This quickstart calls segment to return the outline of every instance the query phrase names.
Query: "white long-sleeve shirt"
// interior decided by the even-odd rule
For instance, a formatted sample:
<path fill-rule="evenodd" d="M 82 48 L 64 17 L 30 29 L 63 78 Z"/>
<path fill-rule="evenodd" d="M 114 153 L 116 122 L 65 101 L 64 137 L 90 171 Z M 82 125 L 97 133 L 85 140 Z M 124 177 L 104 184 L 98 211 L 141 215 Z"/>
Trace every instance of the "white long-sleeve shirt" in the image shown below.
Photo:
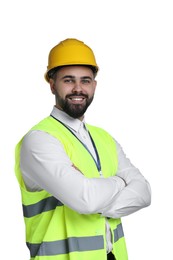
<path fill-rule="evenodd" d="M 118 168 L 117 175 L 109 178 L 87 178 L 76 169 L 75 168 L 66 153 L 61 142 L 54 137 L 43 131 L 33 130 L 24 137 L 21 150 L 21 169 L 24 181 L 27 189 L 34 192 L 40 190 L 45 189 L 64 204 L 76 211 L 83 214 L 91 214 L 100 213 L 106 217 L 117 218 L 128 215 L 140 209 L 149 205 L 151 197 L 150 185 L 135 166 L 133 166 L 129 159 L 125 155 L 120 145 L 116 142 L 118 157 Z M 96 160 L 96 154 L 84 122 L 72 118 L 62 111 L 54 107 L 51 113 L 51 115 L 67 126 L 86 146 Z M 111 244 L 108 240 L 108 251 L 111 251 Z"/>

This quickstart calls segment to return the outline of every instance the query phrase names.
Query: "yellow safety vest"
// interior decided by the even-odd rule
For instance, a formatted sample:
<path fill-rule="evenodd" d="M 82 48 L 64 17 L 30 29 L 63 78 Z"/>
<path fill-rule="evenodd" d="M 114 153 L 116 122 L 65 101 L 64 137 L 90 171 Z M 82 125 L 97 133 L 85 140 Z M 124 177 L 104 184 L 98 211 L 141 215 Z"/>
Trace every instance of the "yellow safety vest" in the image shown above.
<path fill-rule="evenodd" d="M 76 212 L 65 205 L 45 190 L 37 192 L 28 192 L 25 186 L 20 168 L 20 151 L 23 139 L 16 145 L 16 161 L 15 168 L 16 176 L 20 185 L 24 217 L 26 228 L 26 242 L 30 252 L 31 260 L 107 260 L 106 248 L 105 225 L 106 219 L 99 214 L 93 214 L 89 215 Z M 67 154 L 75 166 L 88 178 L 100 177 L 97 167 L 91 155 L 76 137 L 61 123 L 49 116 L 31 129 L 44 131 L 55 137 L 62 143 Z M 113 176 L 116 174 L 118 162 L 115 142 L 107 132 L 100 128 L 87 125 L 98 152 L 101 163 L 103 176 L 106 177 Z M 113 247 L 113 252 L 117 260 L 126 260 L 128 259 L 125 241 L 121 221 L 120 219 L 108 219 L 112 231 Z"/>

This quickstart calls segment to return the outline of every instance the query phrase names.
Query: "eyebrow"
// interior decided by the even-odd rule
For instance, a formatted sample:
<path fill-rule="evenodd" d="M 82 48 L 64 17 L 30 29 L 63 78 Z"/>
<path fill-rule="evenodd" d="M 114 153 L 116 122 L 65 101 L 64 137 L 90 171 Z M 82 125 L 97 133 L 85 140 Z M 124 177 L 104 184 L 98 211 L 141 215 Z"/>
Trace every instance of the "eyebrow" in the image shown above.
<path fill-rule="evenodd" d="M 71 79 L 75 79 L 77 77 L 70 75 L 66 75 L 62 77 L 62 79 L 71 78 Z M 89 76 L 83 76 L 79 78 L 82 79 L 88 79 L 93 80 L 93 78 Z"/>

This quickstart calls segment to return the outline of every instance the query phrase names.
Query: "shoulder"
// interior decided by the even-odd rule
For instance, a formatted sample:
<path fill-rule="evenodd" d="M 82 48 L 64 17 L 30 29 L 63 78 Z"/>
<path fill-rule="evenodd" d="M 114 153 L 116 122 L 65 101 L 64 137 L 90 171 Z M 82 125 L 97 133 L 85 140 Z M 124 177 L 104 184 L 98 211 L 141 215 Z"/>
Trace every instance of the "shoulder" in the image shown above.
<path fill-rule="evenodd" d="M 87 128 L 91 131 L 102 132 L 109 134 L 106 130 L 100 127 L 88 124 L 86 124 Z"/>
<path fill-rule="evenodd" d="M 109 132 L 104 129 L 100 127 L 87 124 L 86 125 L 88 129 L 91 134 L 102 135 L 106 136 L 112 139 L 113 139 L 113 138 Z"/>

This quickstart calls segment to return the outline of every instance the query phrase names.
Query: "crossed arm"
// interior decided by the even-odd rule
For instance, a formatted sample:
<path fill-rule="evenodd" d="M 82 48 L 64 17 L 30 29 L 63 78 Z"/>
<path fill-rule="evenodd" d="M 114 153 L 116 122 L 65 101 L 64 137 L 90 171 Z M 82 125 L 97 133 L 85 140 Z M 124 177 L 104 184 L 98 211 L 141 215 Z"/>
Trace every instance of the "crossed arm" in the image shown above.
<path fill-rule="evenodd" d="M 117 146 L 119 165 L 117 175 L 109 178 L 88 178 L 81 174 L 74 166 L 65 152 L 62 145 L 58 140 L 46 133 L 39 131 L 34 131 L 26 135 L 24 139 L 21 151 L 21 169 L 27 189 L 34 192 L 44 189 L 46 190 L 63 203 L 74 210 L 82 214 L 91 214 L 100 213 L 104 216 L 113 218 L 117 218 L 128 215 L 149 205 L 151 201 L 151 194 L 150 185 L 140 172 L 130 161 L 125 155 L 122 149 L 117 142 Z"/>

